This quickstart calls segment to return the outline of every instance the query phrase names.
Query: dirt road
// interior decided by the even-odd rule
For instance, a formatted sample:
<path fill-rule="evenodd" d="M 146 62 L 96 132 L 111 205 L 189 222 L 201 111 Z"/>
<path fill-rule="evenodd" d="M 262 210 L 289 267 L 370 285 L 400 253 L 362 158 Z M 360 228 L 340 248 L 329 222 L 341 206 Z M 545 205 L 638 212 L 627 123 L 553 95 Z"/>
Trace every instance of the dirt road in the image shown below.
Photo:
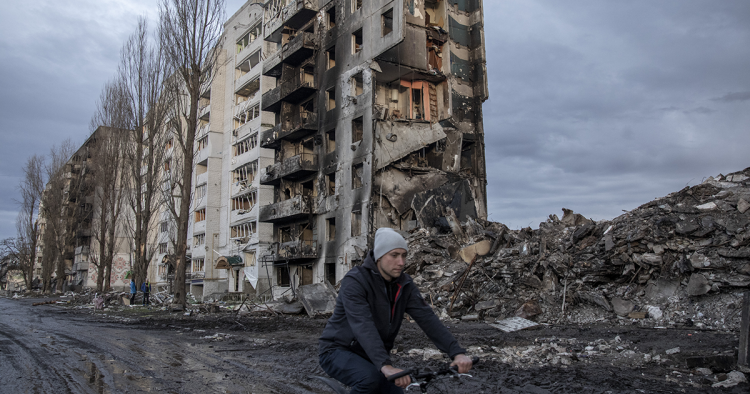
<path fill-rule="evenodd" d="M 0 297 L 0 393 L 128 393 L 151 392 L 184 393 L 327 393 L 326 388 L 308 376 L 323 374 L 317 363 L 317 338 L 326 320 L 306 317 L 262 316 L 236 318 L 228 312 L 187 316 L 137 308 L 105 313 L 53 305 L 30 306 L 39 299 L 12 300 Z M 483 360 L 470 378 L 435 386 L 432 392 L 525 393 L 747 393 L 750 387 L 747 383 L 724 389 L 710 387 L 722 374 L 700 376 L 685 366 L 685 359 L 691 356 L 730 352 L 738 346 L 736 334 L 708 331 L 644 329 L 633 326 L 562 326 L 505 334 L 482 322 L 448 324 L 462 344 Z M 397 366 L 436 365 L 437 361 L 422 361 L 424 350 L 432 346 L 415 324 L 405 323 L 394 360 Z"/>

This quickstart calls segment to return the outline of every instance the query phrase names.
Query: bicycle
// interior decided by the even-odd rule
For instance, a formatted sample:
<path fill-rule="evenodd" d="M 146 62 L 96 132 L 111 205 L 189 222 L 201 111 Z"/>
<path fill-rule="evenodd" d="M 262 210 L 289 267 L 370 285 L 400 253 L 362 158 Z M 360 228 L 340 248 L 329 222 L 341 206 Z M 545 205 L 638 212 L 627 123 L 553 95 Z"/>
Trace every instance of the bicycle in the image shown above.
<path fill-rule="evenodd" d="M 461 377 L 473 377 L 469 374 L 458 374 L 456 366 L 452 367 L 448 364 L 446 364 L 437 370 L 433 370 L 429 367 L 421 370 L 416 368 L 410 368 L 388 377 L 388 381 L 393 381 L 399 378 L 410 374 L 413 382 L 405 389 L 408 390 L 413 387 L 418 387 L 422 393 L 426 393 L 429 386 L 437 381 L 445 379 L 457 379 Z M 310 376 L 325 383 L 337 394 L 347 394 L 348 390 L 339 382 L 331 378 L 320 376 Z M 472 365 L 476 365 L 479 361 L 479 357 L 472 357 Z"/>

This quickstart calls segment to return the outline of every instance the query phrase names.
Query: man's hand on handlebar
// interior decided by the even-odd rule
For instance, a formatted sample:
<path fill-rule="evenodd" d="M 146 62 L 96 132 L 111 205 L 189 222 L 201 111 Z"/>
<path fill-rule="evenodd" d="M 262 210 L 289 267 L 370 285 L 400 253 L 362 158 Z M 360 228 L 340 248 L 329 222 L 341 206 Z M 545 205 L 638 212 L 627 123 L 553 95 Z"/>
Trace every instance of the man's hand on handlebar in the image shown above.
<path fill-rule="evenodd" d="M 396 374 L 403 371 L 403 370 L 394 367 L 390 365 L 386 365 L 381 368 L 381 371 L 385 376 L 387 378 L 392 375 Z M 393 381 L 395 385 L 399 387 L 404 388 L 408 387 L 411 383 L 411 379 L 409 375 L 404 376 L 400 377 Z"/>
<path fill-rule="evenodd" d="M 453 361 L 450 366 L 457 366 L 458 372 L 464 374 L 468 372 L 472 367 L 473 363 L 471 358 L 470 358 L 464 354 L 459 354 L 454 357 Z"/>

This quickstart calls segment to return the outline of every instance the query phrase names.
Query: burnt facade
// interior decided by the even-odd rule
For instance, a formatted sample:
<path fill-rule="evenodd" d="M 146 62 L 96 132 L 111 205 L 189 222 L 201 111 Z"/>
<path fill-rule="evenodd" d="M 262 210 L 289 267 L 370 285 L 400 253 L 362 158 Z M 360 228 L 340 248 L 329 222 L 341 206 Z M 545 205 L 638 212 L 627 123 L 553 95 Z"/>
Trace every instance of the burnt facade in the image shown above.
<path fill-rule="evenodd" d="M 264 4 L 263 34 L 268 52 L 264 53 L 261 110 L 272 115 L 274 125 L 260 132 L 259 146 L 273 153 L 273 163 L 260 168 L 260 185 L 272 191 L 272 201 L 259 201 L 258 222 L 273 225 L 271 241 L 259 259 L 274 270 L 275 283 L 292 287 L 327 280 L 334 283 L 363 258 L 377 227 L 390 227 L 406 231 L 418 227 L 446 229 L 451 210 L 461 221 L 468 217 L 486 217 L 486 184 L 482 104 L 488 97 L 485 61 L 482 1 L 395 0 L 391 1 L 333 0 L 271 0 Z"/>

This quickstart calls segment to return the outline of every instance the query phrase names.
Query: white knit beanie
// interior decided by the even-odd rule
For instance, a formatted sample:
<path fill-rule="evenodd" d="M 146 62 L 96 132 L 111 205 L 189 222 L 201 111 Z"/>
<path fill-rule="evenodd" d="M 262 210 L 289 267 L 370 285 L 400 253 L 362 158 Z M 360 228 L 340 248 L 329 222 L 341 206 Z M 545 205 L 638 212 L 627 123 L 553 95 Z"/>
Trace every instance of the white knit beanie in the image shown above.
<path fill-rule="evenodd" d="M 397 232 L 391 228 L 380 228 L 376 231 L 373 250 L 375 262 L 381 257 L 392 250 L 400 248 L 408 251 L 408 246 L 406 240 Z"/>

